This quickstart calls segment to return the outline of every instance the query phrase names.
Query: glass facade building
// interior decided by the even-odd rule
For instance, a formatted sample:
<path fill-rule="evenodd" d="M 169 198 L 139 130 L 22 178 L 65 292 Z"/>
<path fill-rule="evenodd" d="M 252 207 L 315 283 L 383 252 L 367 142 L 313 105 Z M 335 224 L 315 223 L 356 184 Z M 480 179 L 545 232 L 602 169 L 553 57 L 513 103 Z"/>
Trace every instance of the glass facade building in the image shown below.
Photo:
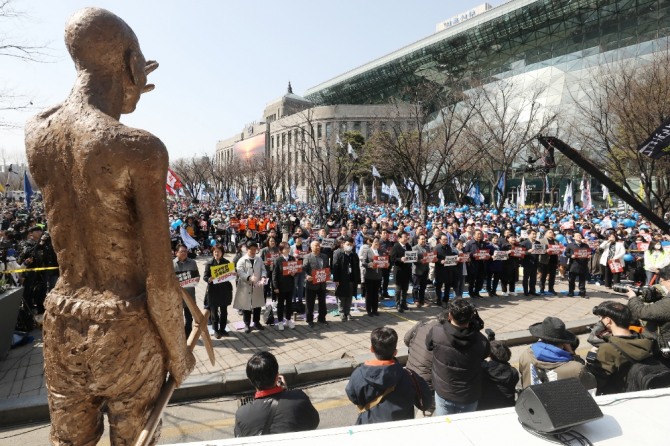
<path fill-rule="evenodd" d="M 636 58 L 645 59 L 655 52 L 666 48 L 670 31 L 670 0 L 513 0 L 472 19 L 423 39 L 314 87 L 305 92 L 306 98 L 319 105 L 344 104 L 373 104 L 388 103 L 389 99 L 412 100 L 405 96 L 415 86 L 427 81 L 442 86 L 458 85 L 467 90 L 470 86 L 495 79 L 520 77 L 525 81 L 541 81 L 547 88 L 546 105 L 560 105 L 579 96 L 574 80 L 583 79 L 590 69 L 610 61 Z"/>

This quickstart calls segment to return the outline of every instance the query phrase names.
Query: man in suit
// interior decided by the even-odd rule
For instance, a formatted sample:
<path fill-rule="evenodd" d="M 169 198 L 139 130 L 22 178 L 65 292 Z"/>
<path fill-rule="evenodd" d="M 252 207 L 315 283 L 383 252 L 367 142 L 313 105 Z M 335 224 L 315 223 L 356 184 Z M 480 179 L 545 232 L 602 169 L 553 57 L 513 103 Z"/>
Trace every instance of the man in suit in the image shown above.
<path fill-rule="evenodd" d="M 303 258 L 303 272 L 305 276 L 306 304 L 306 320 L 310 328 L 314 327 L 313 316 L 315 303 L 318 299 L 318 322 L 327 325 L 326 316 L 326 303 L 325 299 L 326 287 L 326 282 L 314 283 L 314 278 L 313 274 L 318 270 L 328 267 L 328 258 L 325 254 L 321 253 L 321 245 L 319 241 L 315 240 L 311 242 L 311 252 Z"/>
<path fill-rule="evenodd" d="M 453 280 L 455 272 L 456 266 L 445 266 L 445 257 L 457 255 L 457 252 L 453 250 L 448 241 L 448 235 L 442 234 L 436 247 L 437 259 L 435 263 L 435 289 L 437 302 L 445 309 L 447 308 L 450 288 L 453 286 L 456 292 L 456 285 Z M 458 268 L 462 268 L 462 264 L 458 264 Z"/>
<path fill-rule="evenodd" d="M 425 303 L 425 292 L 428 279 L 429 267 L 429 263 L 424 263 L 423 257 L 430 250 L 426 243 L 426 235 L 420 234 L 417 238 L 417 244 L 412 249 L 418 253 L 418 261 L 412 265 L 412 272 L 413 298 L 417 308 L 421 308 Z"/>
<path fill-rule="evenodd" d="M 526 248 L 526 254 L 522 260 L 523 274 L 523 284 L 524 296 L 539 296 L 536 289 L 537 275 L 539 260 L 539 254 L 531 254 L 531 250 L 542 247 L 542 245 L 537 239 L 537 232 L 534 230 L 529 230 L 528 234 L 528 238 L 520 243 L 520 246 Z"/>
<path fill-rule="evenodd" d="M 483 240 L 483 232 L 478 229 L 472 234 L 472 239 L 466 242 L 462 251 L 471 255 L 471 259 L 468 265 L 469 295 L 473 297 L 481 298 L 480 292 L 483 287 L 487 269 L 487 260 L 477 260 L 474 255 L 481 251 L 489 250 L 489 245 Z"/>
<path fill-rule="evenodd" d="M 407 294 L 412 272 L 412 263 L 406 261 L 405 252 L 411 251 L 411 247 L 408 241 L 408 234 L 403 231 L 398 236 L 398 242 L 395 243 L 390 254 L 390 262 L 394 267 L 394 274 L 396 285 L 396 307 L 399 313 L 403 313 L 407 308 Z"/>
<path fill-rule="evenodd" d="M 579 289 L 579 295 L 582 297 L 586 297 L 586 280 L 588 273 L 588 267 L 590 255 L 590 248 L 588 244 L 584 242 L 581 233 L 575 231 L 574 236 L 574 242 L 568 244 L 564 252 L 565 257 L 568 258 L 569 283 L 568 284 L 568 296 L 573 298 L 575 289 L 575 283 L 578 279 Z M 588 250 L 589 254 L 586 258 L 577 256 L 577 253 Z"/>
<path fill-rule="evenodd" d="M 352 300 L 353 295 L 357 294 L 356 292 L 360 279 L 360 264 L 359 257 L 353 249 L 354 244 L 352 238 L 346 238 L 340 248 L 334 252 L 332 269 L 333 279 L 337 286 L 335 294 L 338 299 L 340 315 L 343 322 L 349 319 Z"/>

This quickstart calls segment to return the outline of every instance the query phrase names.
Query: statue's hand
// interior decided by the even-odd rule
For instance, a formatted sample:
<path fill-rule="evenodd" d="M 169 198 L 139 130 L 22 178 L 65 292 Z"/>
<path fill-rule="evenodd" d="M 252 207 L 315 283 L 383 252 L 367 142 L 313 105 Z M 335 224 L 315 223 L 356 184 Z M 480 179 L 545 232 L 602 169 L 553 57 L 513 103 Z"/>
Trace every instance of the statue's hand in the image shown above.
<path fill-rule="evenodd" d="M 145 70 L 145 75 L 148 77 L 149 74 L 158 68 L 159 64 L 155 61 L 151 60 L 150 61 L 146 61 Z M 148 84 L 143 88 L 142 93 L 146 93 L 151 91 L 155 88 L 155 84 Z"/>
<path fill-rule="evenodd" d="M 195 360 L 194 356 L 192 352 L 187 349 L 184 354 L 179 358 L 174 358 L 170 359 L 169 364 L 169 370 L 171 377 L 175 380 L 178 387 L 180 386 L 193 369 L 195 365 Z"/>

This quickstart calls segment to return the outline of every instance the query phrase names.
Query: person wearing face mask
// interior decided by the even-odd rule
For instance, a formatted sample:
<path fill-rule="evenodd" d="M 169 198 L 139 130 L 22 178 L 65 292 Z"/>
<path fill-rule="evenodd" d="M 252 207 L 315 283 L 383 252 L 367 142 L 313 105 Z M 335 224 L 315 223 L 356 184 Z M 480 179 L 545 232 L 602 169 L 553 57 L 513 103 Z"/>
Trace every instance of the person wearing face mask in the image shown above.
<path fill-rule="evenodd" d="M 601 273 L 606 287 L 611 289 L 613 283 L 620 283 L 620 272 L 613 273 L 610 266 L 612 261 L 624 264 L 623 258 L 626 252 L 622 239 L 618 238 L 614 233 L 609 233 L 607 240 L 600 244 L 600 248 L 602 252 L 600 259 Z"/>
<path fill-rule="evenodd" d="M 358 256 L 354 250 L 354 241 L 350 238 L 346 238 L 340 248 L 335 251 L 333 255 L 332 275 L 336 286 L 335 294 L 338 300 L 339 306 L 339 311 L 343 322 L 349 320 L 352 300 L 353 295 L 357 295 L 357 288 L 360 281 L 360 262 Z"/>
<path fill-rule="evenodd" d="M 665 266 L 670 262 L 670 258 L 667 252 L 662 249 L 661 241 L 656 240 L 652 240 L 647 251 L 645 251 L 644 258 L 644 266 L 646 277 L 646 285 L 652 284 L 652 278 Z"/>

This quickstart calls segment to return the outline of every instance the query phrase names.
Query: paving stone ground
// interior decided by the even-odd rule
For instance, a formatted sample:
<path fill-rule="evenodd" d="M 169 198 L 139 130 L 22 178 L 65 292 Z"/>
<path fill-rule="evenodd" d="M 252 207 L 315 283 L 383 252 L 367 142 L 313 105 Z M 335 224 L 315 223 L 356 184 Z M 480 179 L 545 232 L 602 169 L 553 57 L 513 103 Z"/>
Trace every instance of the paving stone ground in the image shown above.
<path fill-rule="evenodd" d="M 410 304 L 410 310 L 400 315 L 395 309 L 380 306 L 380 317 L 370 317 L 365 314 L 363 303 L 362 311 L 353 311 L 351 321 L 343 322 L 332 313 L 337 307 L 331 298 L 329 306 L 328 327 L 316 323 L 313 330 L 302 321 L 296 322 L 296 328 L 280 331 L 270 325 L 263 331 L 254 330 L 249 335 L 233 327 L 242 319 L 233 308 L 229 307 L 229 325 L 233 335 L 218 340 L 213 338 L 216 363 L 213 367 L 207 358 L 206 352 L 201 343 L 195 350 L 197 364 L 192 375 L 199 375 L 223 371 L 243 370 L 249 357 L 255 352 L 268 349 L 276 355 L 280 365 L 291 364 L 314 363 L 369 353 L 369 336 L 372 329 L 379 326 L 388 326 L 394 328 L 401 338 L 418 321 L 424 318 L 435 318 L 440 312 L 442 307 L 431 305 L 418 309 Z M 556 316 L 566 322 L 582 320 L 592 317 L 592 307 L 605 300 L 626 301 L 622 295 L 608 293 L 605 288 L 589 284 L 587 298 L 560 296 L 525 297 L 521 295 L 514 297 L 487 297 L 474 301 L 486 325 L 497 333 L 503 333 L 527 329 L 532 323 L 541 321 L 547 316 Z M 43 357 L 41 332 L 37 329 L 31 333 L 36 339 L 32 344 L 12 349 L 4 360 L 0 360 L 0 399 L 21 398 L 46 394 L 43 376 Z M 206 286 L 201 281 L 197 288 L 197 299 L 201 308 Z M 559 293 L 567 291 L 567 281 L 558 281 L 556 288 Z M 202 273 L 207 259 L 203 258 L 197 260 Z"/>

